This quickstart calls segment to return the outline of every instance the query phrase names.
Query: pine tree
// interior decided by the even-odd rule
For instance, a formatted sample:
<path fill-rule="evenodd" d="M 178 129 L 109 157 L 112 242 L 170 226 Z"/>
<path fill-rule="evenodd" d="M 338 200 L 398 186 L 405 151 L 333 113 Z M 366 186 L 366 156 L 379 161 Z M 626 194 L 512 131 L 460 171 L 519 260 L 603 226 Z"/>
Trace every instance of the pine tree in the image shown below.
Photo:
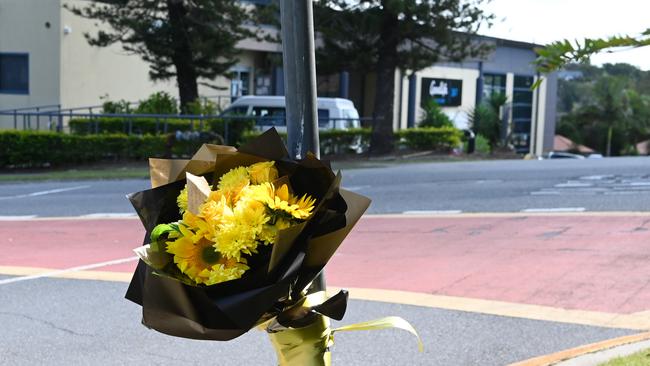
<path fill-rule="evenodd" d="M 104 47 L 118 42 L 126 52 L 138 55 L 150 66 L 149 75 L 152 80 L 167 80 L 175 77 L 178 87 L 181 110 L 186 113 L 190 104 L 198 98 L 198 84 L 215 87 L 211 82 L 218 76 L 227 75 L 231 66 L 235 65 L 237 53 L 236 44 L 243 39 L 255 36 L 256 30 L 246 25 L 252 18 L 251 7 L 245 8 L 239 0 L 93 0 L 82 6 L 65 6 L 77 16 L 95 20 L 108 25 L 94 34 L 86 33 L 85 36 L 90 45 Z"/>
<path fill-rule="evenodd" d="M 374 71 L 376 75 L 374 122 L 371 143 L 371 154 L 381 154 L 393 151 L 393 124 L 395 73 L 397 69 L 414 72 L 440 61 L 458 61 L 483 54 L 488 48 L 484 43 L 478 42 L 472 35 L 476 33 L 481 25 L 490 24 L 493 16 L 485 13 L 479 6 L 483 0 L 357 0 L 322 0 L 315 3 L 315 26 L 322 39 L 322 46 L 317 51 L 319 73 L 343 70 L 367 72 Z"/>

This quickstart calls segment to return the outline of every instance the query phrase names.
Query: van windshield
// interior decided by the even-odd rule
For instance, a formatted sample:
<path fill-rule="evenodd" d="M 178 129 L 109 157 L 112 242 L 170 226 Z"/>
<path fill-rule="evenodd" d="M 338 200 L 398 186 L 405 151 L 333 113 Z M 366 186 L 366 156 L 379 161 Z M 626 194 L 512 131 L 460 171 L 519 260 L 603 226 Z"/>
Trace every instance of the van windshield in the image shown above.
<path fill-rule="evenodd" d="M 241 116 L 246 115 L 248 108 L 248 106 L 236 106 L 228 108 L 223 112 L 223 116 Z"/>
<path fill-rule="evenodd" d="M 325 109 L 318 109 L 317 114 L 318 112 L 318 119 L 319 127 L 326 127 L 330 126 L 330 115 L 329 110 Z"/>
<path fill-rule="evenodd" d="M 256 117 L 257 125 L 264 126 L 286 126 L 285 112 L 285 108 L 281 107 L 264 107 L 258 106 L 252 108 L 252 115 Z"/>

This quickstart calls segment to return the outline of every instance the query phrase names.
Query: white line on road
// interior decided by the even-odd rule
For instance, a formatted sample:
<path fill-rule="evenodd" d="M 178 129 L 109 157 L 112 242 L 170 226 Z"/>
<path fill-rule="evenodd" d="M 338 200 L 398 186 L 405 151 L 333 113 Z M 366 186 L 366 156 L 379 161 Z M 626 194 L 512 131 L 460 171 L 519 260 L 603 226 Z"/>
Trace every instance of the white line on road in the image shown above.
<path fill-rule="evenodd" d="M 409 210 L 407 211 L 403 211 L 403 214 L 408 215 L 440 215 L 455 214 L 459 214 L 463 212 L 460 210 Z"/>
<path fill-rule="evenodd" d="M 530 208 L 521 210 L 521 212 L 529 213 L 542 212 L 583 212 L 587 210 L 583 207 L 565 207 L 563 208 Z"/>
<path fill-rule="evenodd" d="M 371 187 L 370 185 L 359 185 L 361 186 L 357 186 L 343 187 L 342 188 L 349 191 L 357 191 L 365 189 Z"/>
<path fill-rule="evenodd" d="M 51 271 L 29 276 L 16 277 L 0 280 L 0 285 L 23 281 L 38 279 L 47 277 L 51 277 L 70 272 L 75 272 L 93 269 L 112 265 L 125 263 L 133 261 L 140 259 L 136 256 L 97 263 L 92 264 L 73 267 L 65 269 Z"/>
<path fill-rule="evenodd" d="M 82 215 L 79 217 L 86 218 L 126 218 L 137 217 L 136 213 L 94 213 L 92 214 Z"/>
<path fill-rule="evenodd" d="M 590 183 L 583 183 L 573 182 L 570 182 L 566 183 L 556 184 L 555 187 L 560 188 L 576 188 L 590 187 L 594 186 Z"/>
<path fill-rule="evenodd" d="M 90 188 L 90 185 L 84 185 L 80 186 L 76 186 L 72 187 L 55 189 L 30 193 L 11 196 L 0 196 L 0 200 L 10 199 L 23 198 L 40 196 L 49 194 L 58 193 L 76 190 Z"/>
<path fill-rule="evenodd" d="M 36 215 L 16 215 L 12 216 L 11 215 L 7 216 L 0 216 L 0 221 L 13 221 L 28 220 L 33 219 L 37 217 Z"/>

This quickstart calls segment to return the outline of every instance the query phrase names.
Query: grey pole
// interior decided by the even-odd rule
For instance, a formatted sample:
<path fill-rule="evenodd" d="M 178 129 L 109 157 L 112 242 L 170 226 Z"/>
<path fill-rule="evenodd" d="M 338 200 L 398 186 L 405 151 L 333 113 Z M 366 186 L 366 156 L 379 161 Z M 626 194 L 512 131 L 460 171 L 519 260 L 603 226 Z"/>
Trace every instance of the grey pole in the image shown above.
<path fill-rule="evenodd" d="M 286 103 L 287 139 L 289 152 L 292 157 L 297 159 L 304 158 L 309 150 L 319 157 L 319 145 L 317 113 L 315 55 L 312 0 L 280 0 L 284 77 L 284 84 Z"/>
<path fill-rule="evenodd" d="M 304 158 L 309 150 L 320 158 L 318 129 L 315 56 L 313 14 L 312 0 L 280 0 L 281 20 L 281 29 L 284 76 L 284 86 L 286 107 L 287 139 L 289 153 L 294 160 Z M 312 285 L 313 290 L 325 290 L 325 275 L 321 272 Z"/>

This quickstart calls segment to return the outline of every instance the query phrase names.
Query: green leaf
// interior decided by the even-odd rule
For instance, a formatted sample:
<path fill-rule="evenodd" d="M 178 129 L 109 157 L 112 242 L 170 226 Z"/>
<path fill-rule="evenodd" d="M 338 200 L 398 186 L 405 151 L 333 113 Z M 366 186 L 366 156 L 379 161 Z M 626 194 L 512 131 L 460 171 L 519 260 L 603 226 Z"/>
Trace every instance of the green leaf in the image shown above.
<path fill-rule="evenodd" d="M 170 224 L 160 224 L 155 227 L 150 236 L 151 240 L 151 250 L 157 252 L 165 252 L 165 242 L 171 232 L 179 232 L 178 225 L 179 224 L 174 223 Z"/>

